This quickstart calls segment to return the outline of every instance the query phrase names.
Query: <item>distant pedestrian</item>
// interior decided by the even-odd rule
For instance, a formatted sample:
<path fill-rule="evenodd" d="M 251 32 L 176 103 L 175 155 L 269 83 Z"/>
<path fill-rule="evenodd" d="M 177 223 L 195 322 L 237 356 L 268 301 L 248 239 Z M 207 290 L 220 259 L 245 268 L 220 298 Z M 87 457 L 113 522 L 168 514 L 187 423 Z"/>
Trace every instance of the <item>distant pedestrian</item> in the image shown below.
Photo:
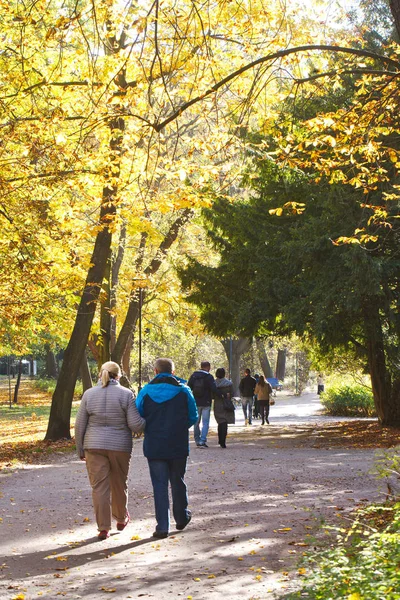
<path fill-rule="evenodd" d="M 99 533 L 98 538 L 103 540 L 109 537 L 112 516 L 117 520 L 117 530 L 122 531 L 130 521 L 128 509 L 128 493 L 127 482 L 132 449 L 132 431 L 138 433 L 144 429 L 145 422 L 138 413 L 132 391 L 120 385 L 118 380 L 121 375 L 119 364 L 110 361 L 103 364 L 100 370 L 100 378 L 97 386 L 85 391 L 82 397 L 75 424 L 75 439 L 78 456 L 85 461 L 92 490 L 93 504 Z"/>
<path fill-rule="evenodd" d="M 220 395 L 218 394 L 214 378 L 210 373 L 211 364 L 207 361 L 202 361 L 199 370 L 195 371 L 189 378 L 188 385 L 191 389 L 196 402 L 198 413 L 198 419 L 194 426 L 194 437 L 197 447 L 202 448 L 208 448 L 207 443 L 207 434 L 208 434 L 212 400 L 215 395 Z M 202 427 L 200 429 L 200 423 L 202 423 Z"/>
<path fill-rule="evenodd" d="M 218 425 L 218 442 L 221 448 L 226 448 L 226 440 L 228 428 L 228 424 L 235 424 L 235 411 L 227 410 L 224 405 L 224 399 L 226 398 L 232 400 L 234 393 L 233 382 L 225 377 L 225 368 L 218 368 L 216 371 L 216 386 L 221 395 L 222 396 L 215 395 L 214 400 L 214 415 Z"/>
<path fill-rule="evenodd" d="M 173 374 L 174 364 L 170 358 L 159 358 L 155 361 L 154 368 L 156 376 L 140 391 L 136 402 L 139 413 L 146 419 L 146 424 L 144 436 L 143 451 L 147 459 L 153 488 L 156 518 L 157 523 L 153 537 L 162 539 L 168 537 L 170 522 L 169 497 L 169 483 L 172 491 L 173 513 L 177 530 L 183 530 L 191 520 L 191 513 L 188 507 L 187 488 L 184 479 L 189 448 L 189 429 L 197 420 L 198 415 L 195 400 L 189 387 L 179 382 Z"/>
<path fill-rule="evenodd" d="M 324 380 L 322 374 L 319 374 L 317 378 L 317 394 L 319 395 L 324 392 Z"/>
<path fill-rule="evenodd" d="M 255 378 L 251 376 L 251 372 L 250 369 L 246 368 L 244 377 L 240 380 L 239 388 L 244 416 L 245 420 L 245 425 L 252 424 L 252 415 L 253 399 L 256 382 Z"/>
<path fill-rule="evenodd" d="M 262 421 L 260 425 L 264 425 L 265 423 L 269 424 L 269 420 L 270 400 L 273 394 L 273 390 L 271 384 L 267 381 L 265 379 L 263 375 L 260 375 L 259 380 L 255 388 L 255 393 L 257 394 L 258 402 L 259 409 Z"/>
<path fill-rule="evenodd" d="M 254 396 L 253 415 L 254 419 L 258 419 L 260 417 L 260 413 L 259 408 L 257 395 L 255 392 Z M 256 386 L 257 384 L 260 376 L 257 372 L 254 376 L 254 377 L 256 381 Z"/>

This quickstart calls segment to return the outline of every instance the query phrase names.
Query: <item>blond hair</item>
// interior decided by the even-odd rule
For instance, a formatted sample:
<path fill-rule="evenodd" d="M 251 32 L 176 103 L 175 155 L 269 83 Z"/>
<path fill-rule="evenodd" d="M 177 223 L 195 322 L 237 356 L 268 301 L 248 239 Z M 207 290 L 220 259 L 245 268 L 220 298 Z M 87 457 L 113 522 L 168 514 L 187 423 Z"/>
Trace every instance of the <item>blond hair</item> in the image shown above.
<path fill-rule="evenodd" d="M 100 372 L 100 376 L 103 388 L 108 386 L 110 380 L 114 380 L 121 376 L 121 370 L 118 364 L 112 361 L 108 361 L 101 366 Z"/>

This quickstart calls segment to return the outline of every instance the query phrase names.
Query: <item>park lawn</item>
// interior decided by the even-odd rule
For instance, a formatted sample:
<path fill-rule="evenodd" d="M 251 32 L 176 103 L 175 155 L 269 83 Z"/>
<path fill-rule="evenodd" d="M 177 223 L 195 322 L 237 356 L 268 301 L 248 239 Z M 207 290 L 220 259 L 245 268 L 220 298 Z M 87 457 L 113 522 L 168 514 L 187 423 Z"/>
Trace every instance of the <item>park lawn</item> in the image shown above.
<path fill-rule="evenodd" d="M 9 405 L 9 391 L 4 379 L 0 391 L 0 428 L 1 432 L 0 455 L 0 468 L 16 466 L 20 463 L 28 463 L 37 462 L 41 456 L 56 451 L 62 452 L 75 449 L 74 442 L 70 440 L 63 440 L 59 442 L 50 444 L 43 441 L 46 433 L 51 404 L 51 392 L 42 390 L 36 387 L 34 381 L 27 379 L 22 379 L 17 404 Z M 79 403 L 73 402 L 72 415 L 74 418 Z"/>

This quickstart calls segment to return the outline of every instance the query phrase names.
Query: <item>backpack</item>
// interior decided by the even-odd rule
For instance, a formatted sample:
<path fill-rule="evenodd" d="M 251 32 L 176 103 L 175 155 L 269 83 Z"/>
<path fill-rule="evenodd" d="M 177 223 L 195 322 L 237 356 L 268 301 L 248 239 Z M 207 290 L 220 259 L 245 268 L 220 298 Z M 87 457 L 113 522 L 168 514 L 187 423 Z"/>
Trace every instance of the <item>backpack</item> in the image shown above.
<path fill-rule="evenodd" d="M 192 384 L 192 391 L 195 398 L 196 399 L 202 398 L 204 396 L 205 392 L 205 377 L 199 377 L 195 379 L 194 380 Z"/>

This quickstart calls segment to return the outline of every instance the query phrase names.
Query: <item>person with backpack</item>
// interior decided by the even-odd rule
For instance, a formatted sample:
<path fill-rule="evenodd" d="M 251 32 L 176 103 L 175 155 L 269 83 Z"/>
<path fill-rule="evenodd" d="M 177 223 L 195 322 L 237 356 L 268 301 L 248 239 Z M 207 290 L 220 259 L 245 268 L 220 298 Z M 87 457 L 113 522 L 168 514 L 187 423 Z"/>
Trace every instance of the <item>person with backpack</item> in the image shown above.
<path fill-rule="evenodd" d="M 208 448 L 207 443 L 207 439 L 211 410 L 212 400 L 214 395 L 221 396 L 217 390 L 214 378 L 210 373 L 211 364 L 207 361 L 202 361 L 199 370 L 195 371 L 189 378 L 188 385 L 191 389 L 196 402 L 198 413 L 198 419 L 194 426 L 194 440 L 198 448 Z M 200 429 L 200 422 L 202 422 L 202 426 Z"/>

